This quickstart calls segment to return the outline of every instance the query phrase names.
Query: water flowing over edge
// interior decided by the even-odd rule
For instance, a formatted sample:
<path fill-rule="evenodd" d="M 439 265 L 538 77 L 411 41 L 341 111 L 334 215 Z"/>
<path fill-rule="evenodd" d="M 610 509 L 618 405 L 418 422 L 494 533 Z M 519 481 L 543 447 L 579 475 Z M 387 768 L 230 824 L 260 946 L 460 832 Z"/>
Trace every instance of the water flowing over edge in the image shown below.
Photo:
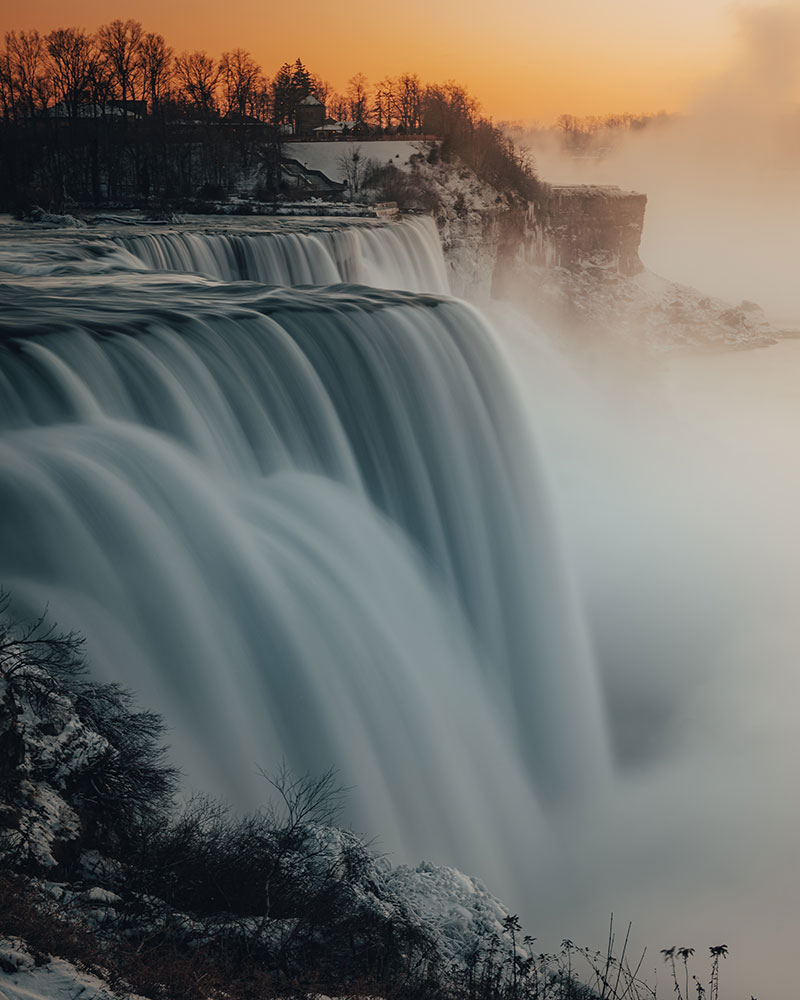
<path fill-rule="evenodd" d="M 89 244 L 74 255 L 76 262 L 101 261 L 93 273 L 74 273 L 66 249 L 47 275 L 31 261 L 19 286 L 3 285 L 0 495 L 5 512 L 0 577 L 32 611 L 48 600 L 59 619 L 86 632 L 96 670 L 134 688 L 175 725 L 175 751 L 192 776 L 247 802 L 258 792 L 254 766 L 283 755 L 298 769 L 338 766 L 353 790 L 355 821 L 415 853 L 436 851 L 465 863 L 502 840 L 517 854 L 544 804 L 591 783 L 607 766 L 603 719 L 581 619 L 571 599 L 530 436 L 491 330 L 471 308 L 440 298 L 352 287 L 266 290 L 279 273 L 313 281 L 360 278 L 379 260 L 389 282 L 409 285 L 414 273 L 396 264 L 399 226 L 294 236 L 157 235 L 124 239 L 163 270 L 198 270 L 214 280 L 152 272 Z M 445 271 L 434 232 L 415 223 L 398 244 L 421 242 L 437 265 L 413 278 L 437 292 Z"/>

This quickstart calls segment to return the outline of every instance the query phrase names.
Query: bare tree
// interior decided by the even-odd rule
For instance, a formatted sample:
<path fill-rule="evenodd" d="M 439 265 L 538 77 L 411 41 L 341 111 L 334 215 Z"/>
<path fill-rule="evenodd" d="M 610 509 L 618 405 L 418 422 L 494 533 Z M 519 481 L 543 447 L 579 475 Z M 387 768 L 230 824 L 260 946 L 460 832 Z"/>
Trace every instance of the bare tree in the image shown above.
<path fill-rule="evenodd" d="M 0 54 L 0 105 L 3 121 L 7 122 L 17 118 L 18 102 L 15 89 L 16 79 L 9 46 L 9 38 L 10 32 L 5 35 L 5 45 L 3 50 Z"/>
<path fill-rule="evenodd" d="M 337 92 L 333 92 L 328 94 L 326 102 L 326 109 L 327 115 L 338 121 L 351 120 L 350 109 L 350 102 L 346 96 Z"/>
<path fill-rule="evenodd" d="M 270 806 L 266 820 L 274 831 L 274 844 L 270 863 L 265 874 L 263 920 L 268 921 L 272 910 L 272 891 L 274 879 L 286 876 L 285 866 L 298 863 L 293 857 L 307 842 L 309 825 L 332 826 L 341 811 L 347 789 L 337 783 L 335 770 L 331 769 L 318 776 L 308 774 L 297 776 L 284 760 L 273 775 L 262 769 L 260 773 L 276 792 L 278 801 Z M 300 856 L 307 859 L 310 855 L 307 846 Z"/>
<path fill-rule="evenodd" d="M 270 809 L 270 822 L 278 829 L 282 830 L 290 837 L 307 824 L 332 826 L 341 812 L 348 789 L 337 782 L 337 771 L 332 768 L 319 775 L 306 774 L 298 775 L 283 760 L 273 774 L 259 768 L 259 772 L 277 794 L 277 800 Z"/>
<path fill-rule="evenodd" d="M 96 76 L 98 57 L 92 38 L 82 29 L 72 28 L 55 29 L 47 35 L 45 41 L 51 62 L 54 93 L 55 98 L 62 102 L 69 118 L 74 119 L 80 115 L 80 107 L 89 94 L 93 80 Z"/>
<path fill-rule="evenodd" d="M 338 159 L 338 164 L 344 174 L 349 191 L 351 201 L 354 201 L 363 188 L 367 177 L 375 165 L 373 160 L 364 156 L 360 145 L 353 146 L 347 144 L 348 150 L 340 155 Z"/>
<path fill-rule="evenodd" d="M 222 90 L 222 112 L 225 117 L 242 119 L 255 114 L 258 106 L 258 98 L 265 88 L 265 83 L 260 66 L 256 63 L 251 55 L 243 49 L 238 48 L 230 52 L 224 52 L 218 64 Z"/>
<path fill-rule="evenodd" d="M 174 50 L 168 46 L 162 34 L 148 33 L 143 36 L 140 51 L 140 57 L 144 98 L 149 102 L 151 113 L 156 114 L 169 95 L 174 61 Z"/>
<path fill-rule="evenodd" d="M 348 82 L 346 94 L 349 106 L 348 110 L 350 119 L 358 125 L 364 124 L 367 120 L 369 115 L 369 87 L 367 79 L 363 73 L 359 72 L 352 77 Z"/>
<path fill-rule="evenodd" d="M 422 117 L 424 130 L 447 138 L 463 138 L 471 133 L 478 119 L 478 103 L 463 87 L 451 81 L 438 85 L 431 85 L 425 88 L 422 98 Z"/>
<path fill-rule="evenodd" d="M 400 126 L 409 132 L 415 130 L 421 125 L 421 102 L 422 90 L 419 78 L 416 74 L 407 73 L 398 78 L 395 89 L 396 93 L 395 104 Z"/>
<path fill-rule="evenodd" d="M 269 80 L 265 75 L 261 75 L 258 81 L 256 90 L 253 96 L 253 113 L 256 118 L 263 122 L 271 121 L 273 113 L 271 84 Z"/>
<path fill-rule="evenodd" d="M 112 93 L 122 101 L 122 109 L 125 114 L 127 101 L 136 99 L 137 93 L 141 94 L 143 90 L 143 73 L 142 58 L 143 30 L 140 22 L 128 19 L 127 21 L 116 20 L 99 28 L 97 34 L 97 42 L 99 54 L 105 65 Z"/>
<path fill-rule="evenodd" d="M 216 90 L 220 72 L 216 63 L 204 51 L 196 51 L 191 53 L 185 52 L 178 56 L 175 62 L 176 75 L 182 95 L 187 104 L 197 112 L 203 121 L 208 121 L 216 110 Z"/>
<path fill-rule="evenodd" d="M 386 77 L 376 85 L 374 108 L 378 127 L 382 129 L 392 129 L 396 116 L 396 97 L 395 92 L 396 80 Z"/>
<path fill-rule="evenodd" d="M 49 90 L 49 82 L 46 63 L 47 54 L 43 38 L 38 31 L 6 32 L 4 52 L 0 55 L 0 93 L 6 118 L 32 117 L 46 106 Z"/>

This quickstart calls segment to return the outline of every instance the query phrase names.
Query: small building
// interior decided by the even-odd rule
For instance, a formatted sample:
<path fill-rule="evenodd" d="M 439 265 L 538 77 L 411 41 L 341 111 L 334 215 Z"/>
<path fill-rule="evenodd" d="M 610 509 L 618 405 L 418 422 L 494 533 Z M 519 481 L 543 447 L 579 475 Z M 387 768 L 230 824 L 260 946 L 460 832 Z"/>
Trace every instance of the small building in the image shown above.
<path fill-rule="evenodd" d="M 44 115 L 51 118 L 63 119 L 78 118 L 82 119 L 115 118 L 140 119 L 147 116 L 147 102 L 143 100 L 128 100 L 124 101 L 111 99 L 103 103 L 97 103 L 81 98 L 81 100 L 71 103 L 64 101 L 60 101 L 45 110 Z"/>
<path fill-rule="evenodd" d="M 325 124 L 325 105 L 313 95 L 309 94 L 297 107 L 295 119 L 295 130 L 297 134 L 310 134 Z"/>
<path fill-rule="evenodd" d="M 319 136 L 330 135 L 342 135 L 352 132 L 357 124 L 353 121 L 338 121 L 328 118 L 323 125 L 314 129 L 314 133 Z"/>

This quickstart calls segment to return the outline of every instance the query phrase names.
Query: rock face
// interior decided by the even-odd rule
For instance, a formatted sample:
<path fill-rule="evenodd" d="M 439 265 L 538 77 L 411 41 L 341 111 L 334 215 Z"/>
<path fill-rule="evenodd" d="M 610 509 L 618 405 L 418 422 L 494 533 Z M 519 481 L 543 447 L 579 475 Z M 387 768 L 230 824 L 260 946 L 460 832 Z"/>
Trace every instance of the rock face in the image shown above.
<path fill-rule="evenodd" d="M 481 211 L 474 211 L 464 218 L 439 218 L 439 229 L 452 293 L 455 297 L 478 303 L 484 303 L 494 296 L 495 276 L 499 260 L 506 255 L 503 248 L 519 246 L 514 238 L 509 242 L 504 236 L 509 223 L 502 214 L 492 209 Z"/>
<path fill-rule="evenodd" d="M 609 267 L 626 276 L 635 275 L 643 269 L 638 252 L 641 240 L 647 199 L 646 195 L 622 190 L 614 186 L 560 186 L 551 188 L 551 197 L 534 213 L 533 226 L 535 237 L 534 264 L 552 267 L 560 267 L 573 270 L 591 263 Z"/>
<path fill-rule="evenodd" d="M 454 295 L 480 302 L 493 297 L 508 297 L 511 288 L 524 274 L 543 269 L 551 273 L 556 269 L 574 272 L 588 267 L 625 276 L 635 275 L 643 269 L 638 253 L 643 227 L 647 196 L 613 187 L 585 186 L 551 187 L 548 197 L 538 204 L 510 204 L 490 189 L 468 191 L 469 197 L 451 206 L 446 203 L 438 220 L 445 256 L 450 268 L 451 287 Z"/>
<path fill-rule="evenodd" d="M 598 335 L 665 351 L 680 346 L 752 346 L 773 342 L 780 332 L 770 327 L 760 309 L 750 302 L 737 306 L 707 296 L 693 288 L 668 281 L 646 270 L 639 257 L 647 196 L 612 186 L 563 186 L 550 188 L 539 204 L 511 203 L 492 189 L 465 184 L 460 202 L 443 196 L 444 208 L 437 219 L 453 294 L 481 304 L 494 297 L 514 302 L 533 318 L 564 334 L 590 344 Z"/>

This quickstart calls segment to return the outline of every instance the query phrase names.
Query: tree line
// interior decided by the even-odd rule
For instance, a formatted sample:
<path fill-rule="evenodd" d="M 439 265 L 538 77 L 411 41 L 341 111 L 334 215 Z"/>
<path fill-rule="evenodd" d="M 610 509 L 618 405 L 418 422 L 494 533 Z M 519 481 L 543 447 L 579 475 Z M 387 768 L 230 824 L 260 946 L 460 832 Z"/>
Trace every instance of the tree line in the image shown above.
<path fill-rule="evenodd" d="M 259 176 L 262 195 L 275 196 L 280 188 L 280 141 L 298 129 L 298 109 L 310 95 L 321 101 L 331 118 L 343 122 L 355 133 L 426 133 L 461 141 L 485 122 L 474 99 L 458 83 L 424 84 L 415 73 L 383 78 L 372 86 L 363 73 L 355 73 L 341 94 L 298 60 L 282 64 L 270 78 L 250 52 L 237 47 L 216 59 L 204 51 L 177 52 L 160 33 L 148 32 L 138 20 L 114 20 L 91 33 L 79 27 L 59 28 L 44 35 L 37 30 L 7 31 L 0 49 L 0 209 L 16 211 L 34 203 L 61 212 L 76 204 L 132 203 L 145 204 L 229 191 L 236 178 Z"/>
<path fill-rule="evenodd" d="M 115 20 L 91 33 L 79 28 L 60 28 L 43 35 L 38 30 L 6 32 L 0 55 L 0 113 L 2 120 L 15 122 L 50 115 L 69 118 L 122 113 L 124 105 L 131 114 L 137 101 L 146 104 L 148 113 L 232 121 L 253 120 L 277 126 L 296 126 L 297 107 L 309 95 L 315 96 L 335 119 L 382 129 L 420 130 L 427 115 L 441 123 L 446 109 L 474 119 L 478 103 L 461 87 L 451 82 L 443 85 L 423 84 L 416 73 L 384 78 L 372 86 L 362 72 L 354 74 L 341 94 L 298 60 L 282 64 L 270 79 L 250 52 L 240 48 L 225 52 L 217 60 L 204 51 L 176 53 L 161 34 L 146 32 L 140 22 Z"/>
<path fill-rule="evenodd" d="M 633 114 L 629 112 L 605 115 L 577 116 L 570 114 L 561 114 L 556 121 L 555 128 L 560 133 L 563 147 L 566 152 L 574 154 L 588 154 L 600 152 L 613 146 L 620 136 L 627 132 L 640 132 L 646 128 L 662 126 L 671 122 L 675 117 L 662 111 L 656 114 Z"/>

